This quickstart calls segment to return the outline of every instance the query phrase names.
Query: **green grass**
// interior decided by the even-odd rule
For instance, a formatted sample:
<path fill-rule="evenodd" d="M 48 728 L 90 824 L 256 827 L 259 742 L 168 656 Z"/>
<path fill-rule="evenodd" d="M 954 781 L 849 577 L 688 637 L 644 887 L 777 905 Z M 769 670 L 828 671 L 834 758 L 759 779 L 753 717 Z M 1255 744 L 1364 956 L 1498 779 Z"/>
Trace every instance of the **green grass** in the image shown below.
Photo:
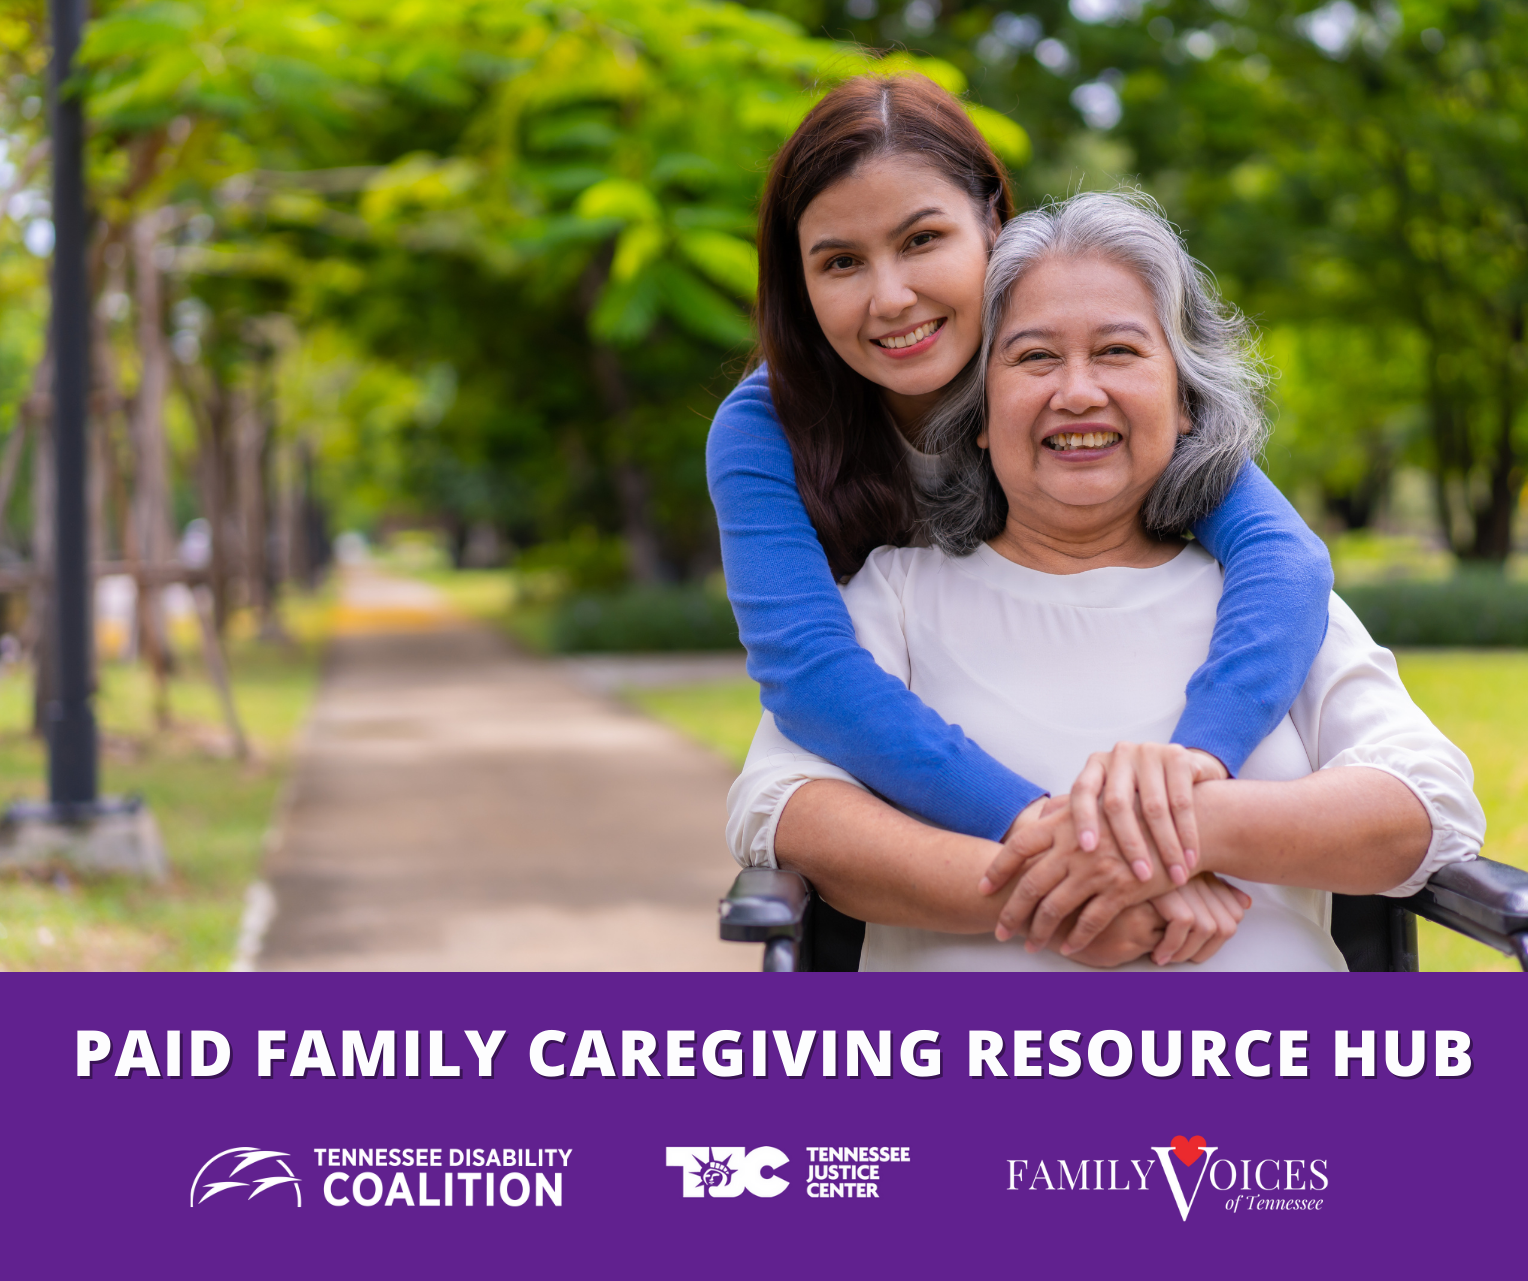
<path fill-rule="evenodd" d="M 1399 654 L 1401 672 L 1413 697 L 1439 728 L 1467 753 L 1475 767 L 1477 792 L 1488 818 L 1487 856 L 1528 869 L 1528 651 L 1476 651 L 1412 650 Z M 757 688 L 750 680 L 736 680 L 629 691 L 629 701 L 741 766 L 760 716 Z M 1422 969 L 1432 971 L 1514 970 L 1516 963 L 1482 945 L 1424 921 L 1419 923 Z"/>
<path fill-rule="evenodd" d="M 262 645 L 236 633 L 230 647 L 235 699 L 255 756 L 249 764 L 230 759 L 214 692 L 194 655 L 187 653 L 171 686 L 172 728 L 163 732 L 153 728 L 153 685 L 144 667 L 103 663 L 96 706 L 102 732 L 102 791 L 107 794 L 140 793 L 150 805 L 164 837 L 173 869 L 168 883 L 157 887 L 131 878 L 0 877 L 0 967 L 9 970 L 205 970 L 226 968 L 233 956 L 246 886 L 259 875 L 264 840 L 288 769 L 291 746 L 317 686 L 322 603 L 306 603 L 289 612 L 289 623 L 300 637 L 292 646 Z M 30 734 L 32 683 L 25 672 L 12 669 L 0 681 L 0 802 L 45 795 L 45 751 Z"/>
<path fill-rule="evenodd" d="M 458 612 L 477 621 L 499 622 L 510 609 L 515 600 L 515 582 L 509 571 L 501 569 L 459 570 L 448 568 L 406 568 L 395 570 L 435 587 Z M 384 561 L 384 567 L 393 570 L 394 566 Z"/>
<path fill-rule="evenodd" d="M 761 712 L 757 684 L 745 678 L 721 681 L 710 681 L 677 686 L 627 690 L 626 696 L 630 702 L 710 748 L 740 768 L 759 723 Z"/>
<path fill-rule="evenodd" d="M 1413 697 L 1439 728 L 1465 751 L 1474 766 L 1477 792 L 1488 818 L 1485 855 L 1528 870 L 1528 651 L 1476 651 L 1412 650 L 1398 653 L 1401 673 Z M 1418 923 L 1423 970 L 1514 970 L 1515 963 L 1490 949 L 1427 922 Z"/>

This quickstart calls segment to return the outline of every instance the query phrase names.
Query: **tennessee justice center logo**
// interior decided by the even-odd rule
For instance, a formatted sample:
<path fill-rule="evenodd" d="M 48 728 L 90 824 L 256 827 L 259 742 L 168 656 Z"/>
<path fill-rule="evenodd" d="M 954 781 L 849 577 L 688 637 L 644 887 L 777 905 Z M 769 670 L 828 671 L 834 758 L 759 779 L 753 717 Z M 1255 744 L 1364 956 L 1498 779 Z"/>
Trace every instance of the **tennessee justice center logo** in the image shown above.
<path fill-rule="evenodd" d="M 1310 1193 L 1325 1193 L 1329 1186 L 1328 1159 L 1242 1158 L 1217 1157 L 1222 1147 L 1208 1145 L 1201 1134 L 1189 1138 L 1179 1134 L 1168 1145 L 1151 1147 L 1156 1159 L 1090 1158 L 1078 1162 L 1017 1159 L 1008 1160 L 1008 1190 L 1083 1191 L 1147 1191 L 1153 1168 L 1160 1168 L 1181 1219 L 1186 1222 L 1206 1181 L 1216 1193 L 1235 1193 L 1224 1202 L 1226 1211 L 1321 1211 L 1326 1197 Z"/>
<path fill-rule="evenodd" d="M 295 1196 L 297 1208 L 302 1206 L 300 1182 L 284 1159 L 291 1154 L 245 1146 L 227 1149 L 210 1158 L 198 1171 L 191 1186 L 190 1205 L 195 1207 L 220 1194 L 238 1189 L 250 1189 L 244 1200 L 252 1200 L 273 1188 L 288 1187 Z"/>
<path fill-rule="evenodd" d="M 666 1147 L 666 1166 L 681 1168 L 683 1196 L 687 1198 L 734 1198 L 746 1192 L 759 1197 L 772 1198 L 784 1192 L 790 1183 L 775 1172 L 790 1161 L 788 1156 L 777 1148 L 766 1146 L 750 1150 L 740 1147 L 686 1147 Z"/>

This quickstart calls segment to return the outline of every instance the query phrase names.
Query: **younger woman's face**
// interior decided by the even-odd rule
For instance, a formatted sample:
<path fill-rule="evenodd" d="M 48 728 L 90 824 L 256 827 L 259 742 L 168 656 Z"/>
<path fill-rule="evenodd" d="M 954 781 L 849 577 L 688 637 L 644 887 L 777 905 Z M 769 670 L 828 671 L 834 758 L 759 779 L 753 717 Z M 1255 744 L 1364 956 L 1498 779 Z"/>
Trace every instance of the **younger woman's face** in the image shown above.
<path fill-rule="evenodd" d="M 988 228 L 971 198 L 926 162 L 900 154 L 870 161 L 818 195 L 806 208 L 798 227 L 808 293 L 817 319 L 830 344 L 851 368 L 882 388 L 889 408 L 903 427 L 914 426 L 979 348 L 983 282 L 995 222 Z"/>

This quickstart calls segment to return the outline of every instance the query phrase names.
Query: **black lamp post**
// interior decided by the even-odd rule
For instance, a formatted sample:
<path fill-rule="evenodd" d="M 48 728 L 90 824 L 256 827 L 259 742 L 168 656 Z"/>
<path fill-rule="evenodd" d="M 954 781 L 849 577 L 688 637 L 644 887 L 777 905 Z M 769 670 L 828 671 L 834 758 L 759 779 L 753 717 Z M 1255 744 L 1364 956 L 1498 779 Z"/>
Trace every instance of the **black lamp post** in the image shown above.
<path fill-rule="evenodd" d="M 90 691 L 91 593 L 86 485 L 86 424 L 90 363 L 90 294 L 87 266 L 87 223 L 83 168 L 84 122 L 80 95 L 67 91 L 84 21 L 87 0 L 50 0 L 53 46 L 50 80 L 52 135 L 54 251 L 52 289 L 54 368 L 54 432 L 56 471 L 56 522 L 52 620 L 57 659 L 55 697 L 46 708 L 51 804 L 58 819 L 85 818 L 95 811 L 98 798 L 97 733 Z"/>
<path fill-rule="evenodd" d="M 55 454 L 55 562 L 52 568 L 50 630 L 43 643 L 53 646 L 55 694 L 44 709 L 49 753 L 49 802 L 15 801 L 0 818 L 0 866 L 51 868 L 61 856 L 83 872 L 134 873 L 162 881 L 168 866 L 156 824 L 138 797 L 102 799 L 99 795 L 97 729 L 91 702 L 91 600 L 93 580 L 89 563 L 86 431 L 90 368 L 90 292 L 87 264 L 87 223 L 83 166 L 84 126 L 81 98 L 67 91 L 86 13 L 86 0 L 49 0 L 53 47 L 49 89 L 52 131 L 54 251 L 52 285 L 53 402 Z"/>

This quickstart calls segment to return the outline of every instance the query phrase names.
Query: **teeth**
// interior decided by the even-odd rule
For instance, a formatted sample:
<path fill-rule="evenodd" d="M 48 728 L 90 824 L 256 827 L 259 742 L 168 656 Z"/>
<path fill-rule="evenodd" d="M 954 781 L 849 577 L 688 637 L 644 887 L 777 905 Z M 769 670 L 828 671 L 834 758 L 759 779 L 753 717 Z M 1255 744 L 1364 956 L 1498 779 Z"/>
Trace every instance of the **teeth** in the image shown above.
<path fill-rule="evenodd" d="M 1121 439 L 1118 432 L 1092 432 L 1074 433 L 1060 433 L 1048 438 L 1045 443 L 1051 449 L 1062 452 L 1082 448 L 1101 448 L 1111 446 Z"/>
<path fill-rule="evenodd" d="M 882 348 L 899 349 L 914 345 L 930 335 L 939 327 L 942 321 L 937 320 L 926 323 L 908 334 L 900 336 L 875 340 Z"/>

